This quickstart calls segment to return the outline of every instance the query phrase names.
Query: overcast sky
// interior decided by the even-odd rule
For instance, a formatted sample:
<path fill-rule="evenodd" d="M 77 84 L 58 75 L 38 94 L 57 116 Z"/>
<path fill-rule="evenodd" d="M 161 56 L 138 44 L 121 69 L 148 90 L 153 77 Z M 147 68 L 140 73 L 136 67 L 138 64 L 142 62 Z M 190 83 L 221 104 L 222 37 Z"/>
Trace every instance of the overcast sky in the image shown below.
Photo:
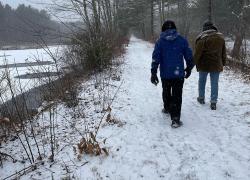
<path fill-rule="evenodd" d="M 33 7 L 40 10 L 43 9 L 47 10 L 49 14 L 53 15 L 51 16 L 53 20 L 58 20 L 58 18 L 59 18 L 64 21 L 73 21 L 78 20 L 76 15 L 72 13 L 68 12 L 59 12 L 59 13 L 54 11 L 52 6 L 51 5 L 52 1 L 56 1 L 57 3 L 61 4 L 64 2 L 66 2 L 66 0 L 0 0 L 1 3 L 4 4 L 8 4 L 13 8 L 17 8 L 19 4 L 31 5 Z M 56 17 L 55 15 L 56 13 Z"/>
<path fill-rule="evenodd" d="M 40 9 L 46 8 L 46 5 L 42 4 L 44 3 L 48 3 L 51 1 L 49 0 L 0 0 L 1 3 L 2 1 L 2 4 L 9 4 L 11 7 L 16 8 L 19 4 L 23 4 L 30 5 L 35 8 Z"/>

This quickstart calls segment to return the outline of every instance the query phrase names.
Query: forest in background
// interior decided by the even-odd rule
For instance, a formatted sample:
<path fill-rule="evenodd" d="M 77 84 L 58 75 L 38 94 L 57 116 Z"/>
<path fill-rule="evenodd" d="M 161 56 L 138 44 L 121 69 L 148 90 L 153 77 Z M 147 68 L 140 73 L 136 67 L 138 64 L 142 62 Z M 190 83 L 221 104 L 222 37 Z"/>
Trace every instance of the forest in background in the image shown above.
<path fill-rule="evenodd" d="M 103 29 L 109 28 L 104 19 L 112 16 L 113 9 L 116 13 L 113 20 L 119 27 L 119 31 L 128 32 L 135 34 L 143 39 L 152 40 L 157 38 L 161 30 L 161 26 L 166 19 L 171 19 L 175 21 L 177 25 L 179 33 L 190 39 L 192 46 L 196 36 L 200 33 L 203 24 L 206 20 L 211 19 L 222 33 L 228 38 L 235 42 L 230 55 L 236 59 L 242 59 L 246 58 L 249 50 L 245 47 L 244 40 L 249 39 L 250 21 L 250 0 L 241 0 L 237 1 L 233 0 L 136 0 L 117 0 L 109 7 L 110 2 L 105 0 L 77 1 L 60 1 L 56 0 L 54 4 L 57 10 L 68 13 L 76 12 L 76 16 L 82 17 L 78 23 L 66 23 L 63 18 L 57 21 L 51 20 L 51 16 L 44 10 L 38 10 L 30 6 L 20 5 L 14 10 L 8 5 L 2 5 L 0 2 L 0 46 L 16 43 L 33 43 L 42 40 L 49 43 L 56 43 L 68 37 L 72 38 L 72 31 L 75 35 L 75 30 L 80 33 L 87 30 L 88 22 L 88 17 L 91 21 L 95 21 L 98 15 Z M 96 4 L 96 14 L 90 14 L 85 18 L 84 7 L 85 2 L 87 9 L 93 10 L 93 4 Z M 100 12 L 101 5 L 106 8 L 108 12 Z M 63 34 L 67 30 L 71 32 L 68 34 Z"/>
<path fill-rule="evenodd" d="M 175 0 L 140 0 L 136 1 L 130 0 L 126 0 L 127 11 L 126 15 L 129 20 L 128 26 L 133 27 L 133 29 L 137 34 L 139 36 L 145 39 L 155 39 L 160 34 L 161 26 L 166 19 L 171 19 L 176 22 L 179 33 L 187 37 L 194 45 L 194 41 L 197 35 L 201 32 L 203 23 L 208 20 L 211 19 L 222 33 L 228 38 L 234 41 L 234 48 L 230 53 L 233 58 L 238 59 L 244 58 L 249 50 L 244 49 L 244 40 L 249 39 L 250 35 L 249 33 L 250 21 L 250 0 Z"/>
<path fill-rule="evenodd" d="M 179 33 L 188 38 L 192 47 L 194 47 L 196 37 L 201 32 L 203 23 L 208 20 L 212 20 L 218 28 L 225 36 L 226 40 L 230 42 L 230 47 L 228 50 L 228 55 L 242 64 L 249 64 L 249 60 L 250 54 L 249 45 L 250 32 L 250 0 L 163 0 L 117 0 L 113 1 L 107 0 L 72 0 L 68 1 L 55 0 L 50 3 L 50 10 L 49 14 L 46 10 L 38 10 L 33 7 L 21 4 L 15 10 L 8 5 L 2 5 L 0 2 L 0 47 L 8 47 L 8 45 L 37 45 L 41 46 L 55 44 L 72 44 L 73 48 L 68 58 L 74 56 L 74 60 L 81 64 L 85 61 L 89 61 L 94 64 L 100 64 L 101 59 L 111 59 L 114 49 L 121 47 L 122 42 L 127 39 L 130 34 L 134 34 L 138 37 L 146 40 L 155 41 L 160 34 L 161 26 L 166 19 L 170 19 L 176 22 Z M 64 14 L 64 17 L 57 16 L 58 12 Z M 69 16 L 72 16 L 72 20 L 66 21 Z"/>
<path fill-rule="evenodd" d="M 64 38 L 62 39 L 61 35 L 64 30 L 64 28 L 61 24 L 57 22 L 52 20 L 49 14 L 44 10 L 39 10 L 32 7 L 21 4 L 15 9 L 14 9 L 7 4 L 3 5 L 0 1 L 0 47 L 12 45 L 30 45 L 40 43 L 41 41 L 45 42 L 49 44 L 57 44 L 61 42 Z"/>

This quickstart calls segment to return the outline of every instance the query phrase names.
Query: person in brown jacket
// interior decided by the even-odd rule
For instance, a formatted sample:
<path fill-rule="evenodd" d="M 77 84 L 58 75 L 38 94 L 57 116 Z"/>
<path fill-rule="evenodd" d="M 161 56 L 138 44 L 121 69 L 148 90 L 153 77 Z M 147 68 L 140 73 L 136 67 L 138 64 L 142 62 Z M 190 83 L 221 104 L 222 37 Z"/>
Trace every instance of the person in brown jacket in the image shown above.
<path fill-rule="evenodd" d="M 218 32 L 218 30 L 212 22 L 206 22 L 203 26 L 203 32 L 198 36 L 196 41 L 194 59 L 196 66 L 197 70 L 199 73 L 199 95 L 197 101 L 201 104 L 205 104 L 205 90 L 206 82 L 208 74 L 210 74 L 211 88 L 211 104 L 210 106 L 212 110 L 216 110 L 216 105 L 218 97 L 218 84 L 220 72 L 223 72 L 223 67 L 226 63 L 226 52 L 225 41 L 222 33 Z"/>

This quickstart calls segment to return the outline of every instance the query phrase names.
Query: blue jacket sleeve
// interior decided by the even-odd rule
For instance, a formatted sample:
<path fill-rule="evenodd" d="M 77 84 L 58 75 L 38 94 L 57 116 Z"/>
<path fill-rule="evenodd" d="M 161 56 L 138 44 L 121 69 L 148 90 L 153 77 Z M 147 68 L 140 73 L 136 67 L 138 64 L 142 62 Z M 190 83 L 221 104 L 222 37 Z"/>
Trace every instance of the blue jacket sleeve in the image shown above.
<path fill-rule="evenodd" d="M 160 63 L 161 53 L 159 40 L 158 40 L 155 45 L 155 46 L 152 56 L 151 72 L 153 74 L 157 74 L 157 70 L 158 68 Z"/>
<path fill-rule="evenodd" d="M 187 68 L 192 69 L 193 69 L 194 65 L 193 58 L 193 54 L 191 48 L 190 48 L 187 40 L 185 38 L 184 43 L 184 53 L 183 51 L 184 58 L 186 62 Z"/>

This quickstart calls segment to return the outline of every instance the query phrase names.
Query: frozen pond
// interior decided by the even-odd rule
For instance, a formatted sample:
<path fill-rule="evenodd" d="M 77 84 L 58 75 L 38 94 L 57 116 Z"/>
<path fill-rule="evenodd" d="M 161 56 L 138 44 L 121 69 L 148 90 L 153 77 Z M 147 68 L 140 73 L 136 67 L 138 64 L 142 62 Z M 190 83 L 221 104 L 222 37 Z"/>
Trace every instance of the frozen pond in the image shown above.
<path fill-rule="evenodd" d="M 37 62 L 30 62 L 22 63 L 10 64 L 0 65 L 0 69 L 10 68 L 25 67 L 38 66 L 47 65 L 51 65 L 54 63 L 50 61 L 39 61 Z"/>
<path fill-rule="evenodd" d="M 58 75 L 61 75 L 59 62 L 61 61 L 62 57 L 62 50 L 65 46 L 51 46 L 47 49 L 36 49 L 14 50 L 0 50 L 0 90 L 2 98 L 0 104 L 8 100 L 12 97 L 28 91 L 33 88 L 47 83 L 53 80 L 57 79 Z M 12 93 L 10 89 L 12 89 Z"/>

